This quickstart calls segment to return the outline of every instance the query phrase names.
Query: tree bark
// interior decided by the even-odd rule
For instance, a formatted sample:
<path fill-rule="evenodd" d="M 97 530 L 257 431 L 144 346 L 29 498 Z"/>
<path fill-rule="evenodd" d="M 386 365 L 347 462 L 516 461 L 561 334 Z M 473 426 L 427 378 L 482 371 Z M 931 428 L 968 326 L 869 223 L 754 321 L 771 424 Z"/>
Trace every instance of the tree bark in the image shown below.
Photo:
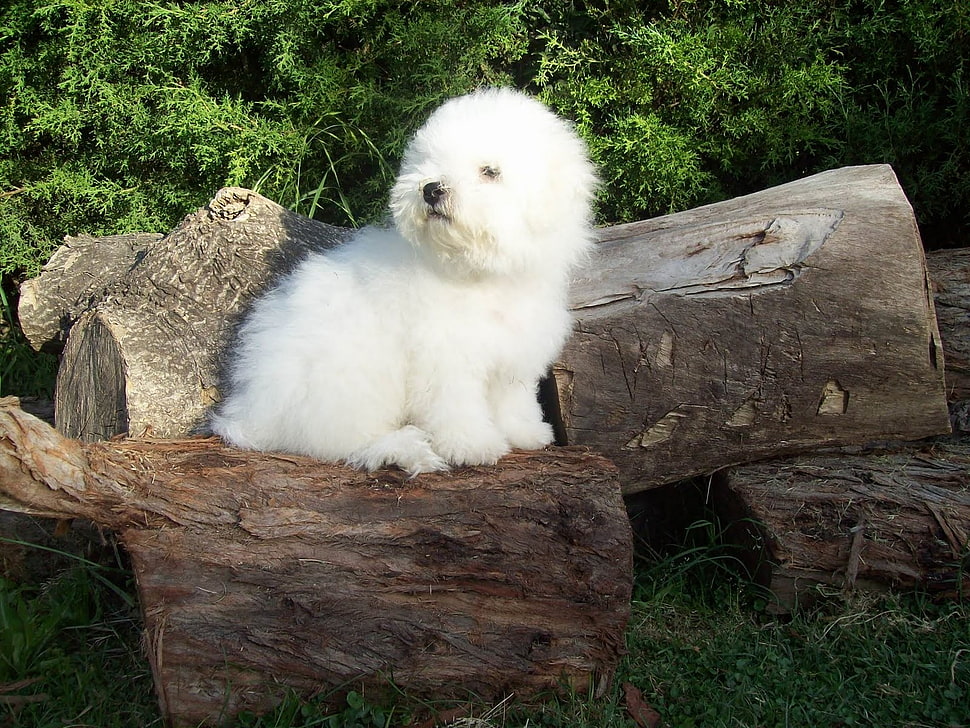
<path fill-rule="evenodd" d="M 148 653 L 163 711 L 172 724 L 220 723 L 244 710 L 265 711 L 290 688 L 304 695 L 364 687 L 372 694 L 393 683 L 416 697 L 501 699 L 510 692 L 523 695 L 567 684 L 580 691 L 605 687 L 622 653 L 632 587 L 632 539 L 613 465 L 583 448 L 564 448 L 534 454 L 514 453 L 494 467 L 465 469 L 408 480 L 396 470 L 370 475 L 300 457 L 231 450 L 214 439 L 83 443 L 65 438 L 9 401 L 0 400 L 0 506 L 46 516 L 87 518 L 116 531 L 132 558 L 147 631 Z"/>
<path fill-rule="evenodd" d="M 556 371 L 569 443 L 587 444 L 617 462 L 626 494 L 740 463 L 834 446 L 891 439 L 912 440 L 949 431 L 943 380 L 943 360 L 923 253 L 912 210 L 888 165 L 838 169 L 748 196 L 658 219 L 606 229 L 583 278 L 572 287 L 578 324 Z"/>
<path fill-rule="evenodd" d="M 889 166 L 844 168 L 745 197 L 649 221 L 605 229 L 594 254 L 573 285 L 572 302 L 579 324 L 555 371 L 566 439 L 604 452 L 619 465 L 624 491 L 631 493 L 737 463 L 835 445 L 930 436 L 947 430 L 941 351 L 920 243 L 912 212 Z M 58 262 L 27 288 L 21 313 L 36 345 L 55 342 L 72 320 L 57 390 L 57 427 L 74 438 L 98 439 L 122 432 L 170 437 L 187 434 L 218 395 L 219 354 L 247 298 L 308 249 L 329 245 L 349 233 L 304 219 L 249 191 L 225 190 L 166 237 L 141 250 L 115 244 L 125 264 L 102 264 L 112 279 L 93 287 L 79 265 Z M 54 290 L 67 302 L 59 307 L 44 290 Z M 74 245 L 71 260 L 83 259 Z"/>
<path fill-rule="evenodd" d="M 918 587 L 946 599 L 970 595 L 970 574 L 965 563 L 970 539 L 970 492 L 967 485 L 970 468 L 970 439 L 937 440 L 917 448 L 871 456 L 841 455 L 815 456 L 733 468 L 716 479 L 712 500 L 722 522 L 731 523 L 726 538 L 744 547 L 741 552 L 756 580 L 774 593 L 776 609 L 786 610 L 817 597 L 819 584 L 839 588 L 913 589 Z"/>

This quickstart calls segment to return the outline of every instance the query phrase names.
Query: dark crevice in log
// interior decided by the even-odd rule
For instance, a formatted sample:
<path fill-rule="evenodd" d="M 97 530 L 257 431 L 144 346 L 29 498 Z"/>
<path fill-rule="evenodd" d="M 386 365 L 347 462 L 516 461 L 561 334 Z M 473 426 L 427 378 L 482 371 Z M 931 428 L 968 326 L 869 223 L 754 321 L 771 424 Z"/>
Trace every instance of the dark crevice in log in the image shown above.
<path fill-rule="evenodd" d="M 96 312 L 88 312 L 74 325 L 64 353 L 79 365 L 62 370 L 58 377 L 55 398 L 55 421 L 60 431 L 85 442 L 109 439 L 116 435 L 128 433 L 125 366 L 122 353 L 115 338 L 107 332 L 107 327 Z M 100 392 L 104 395 L 79 399 L 74 395 L 78 392 Z"/>
<path fill-rule="evenodd" d="M 544 420 L 552 426 L 554 435 L 554 445 L 559 446 L 565 446 L 569 444 L 566 428 L 563 419 L 560 403 L 560 397 L 556 379 L 551 371 L 540 381 L 538 395 Z"/>

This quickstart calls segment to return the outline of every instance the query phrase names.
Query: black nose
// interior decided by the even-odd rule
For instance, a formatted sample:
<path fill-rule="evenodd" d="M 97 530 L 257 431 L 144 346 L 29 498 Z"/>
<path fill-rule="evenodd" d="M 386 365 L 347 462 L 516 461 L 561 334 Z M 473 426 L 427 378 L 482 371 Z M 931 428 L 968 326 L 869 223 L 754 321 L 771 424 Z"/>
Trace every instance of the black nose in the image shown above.
<path fill-rule="evenodd" d="M 434 206 L 446 193 L 444 186 L 439 182 L 431 182 L 424 185 L 423 190 L 423 198 L 428 205 Z"/>

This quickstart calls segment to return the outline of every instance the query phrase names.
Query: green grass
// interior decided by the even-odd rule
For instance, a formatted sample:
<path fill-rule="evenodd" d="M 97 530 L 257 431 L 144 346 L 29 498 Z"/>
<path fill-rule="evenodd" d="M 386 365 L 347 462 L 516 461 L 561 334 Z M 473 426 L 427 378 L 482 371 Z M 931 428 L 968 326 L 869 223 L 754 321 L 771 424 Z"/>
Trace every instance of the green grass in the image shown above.
<path fill-rule="evenodd" d="M 163 725 L 153 696 L 150 670 L 140 650 L 140 623 L 130 574 L 121 569 L 105 567 L 79 559 L 76 566 L 39 585 L 18 584 L 0 578 L 0 726 L 95 726 L 107 728 Z"/>
<path fill-rule="evenodd" d="M 498 728 L 552 726 L 566 728 L 631 728 L 635 725 L 626 710 L 622 684 L 632 683 L 663 718 L 665 726 L 902 726 L 970 726 L 970 606 L 958 603 L 935 604 L 920 595 L 820 595 L 813 608 L 781 619 L 768 614 L 764 593 L 732 575 L 730 551 L 716 546 L 687 548 L 663 560 L 639 564 L 627 649 L 610 693 L 599 700 L 585 694 L 467 707 L 453 725 Z M 161 726 L 152 691 L 148 667 L 140 652 L 140 632 L 132 597 L 119 596 L 118 585 L 132 585 L 126 572 L 83 563 L 37 587 L 0 582 L 0 726 Z M 411 725 L 416 718 L 426 718 L 430 709 L 444 712 L 455 705 L 422 705 L 403 696 L 392 705 L 370 703 L 367 697 L 352 692 L 344 704 L 327 707 L 324 700 L 307 703 L 292 698 L 269 716 L 243 716 L 238 725 L 250 728 L 374 728 Z"/>

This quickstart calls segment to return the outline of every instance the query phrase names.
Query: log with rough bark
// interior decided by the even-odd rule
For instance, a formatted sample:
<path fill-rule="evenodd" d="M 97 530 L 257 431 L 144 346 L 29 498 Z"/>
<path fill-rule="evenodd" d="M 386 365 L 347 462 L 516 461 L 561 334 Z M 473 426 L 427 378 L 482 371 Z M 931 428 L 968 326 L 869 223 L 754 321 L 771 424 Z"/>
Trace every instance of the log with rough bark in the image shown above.
<path fill-rule="evenodd" d="M 942 597 L 964 597 L 970 594 L 970 574 L 966 564 L 970 534 L 970 438 L 938 440 L 904 450 L 866 456 L 831 454 L 733 468 L 714 480 L 713 503 L 723 522 L 731 522 L 727 537 L 743 547 L 744 558 L 757 581 L 774 593 L 776 609 L 786 610 L 817 595 L 819 585 L 843 588 L 909 589 L 920 588 Z"/>
<path fill-rule="evenodd" d="M 833 445 L 925 437 L 948 430 L 942 360 L 923 254 L 912 211 L 889 166 L 839 169 L 738 199 L 656 219 L 602 230 L 600 244 L 571 289 L 578 327 L 555 370 L 563 430 L 570 443 L 589 445 L 616 461 L 628 494 L 741 462 Z M 26 283 L 19 315 L 35 346 L 57 342 L 71 322 L 57 388 L 57 427 L 70 436 L 93 439 L 126 431 L 172 437 L 186 433 L 218 396 L 217 359 L 232 322 L 247 297 L 268 279 L 271 259 L 285 264 L 308 248 L 332 243 L 347 233 L 304 219 L 249 191 L 225 190 L 168 236 L 137 252 L 127 243 L 76 241 L 35 282 Z M 124 264 L 97 263 L 108 278 L 95 285 L 84 271 L 82 246 L 115 246 Z"/>
<path fill-rule="evenodd" d="M 371 695 L 393 683 L 416 697 L 501 699 L 511 692 L 523 695 L 565 684 L 582 691 L 604 688 L 622 653 L 632 585 L 632 538 L 613 465 L 583 448 L 563 448 L 536 454 L 514 453 L 494 467 L 468 469 L 407 480 L 396 470 L 371 475 L 294 456 L 266 455 L 229 449 L 214 439 L 82 443 L 67 439 L 8 400 L 0 400 L 0 507 L 47 516 L 88 518 L 116 532 L 131 555 L 147 632 L 147 648 L 163 712 L 174 725 L 224 722 L 242 710 L 267 710 L 290 688 L 304 695 L 364 687 Z"/>

